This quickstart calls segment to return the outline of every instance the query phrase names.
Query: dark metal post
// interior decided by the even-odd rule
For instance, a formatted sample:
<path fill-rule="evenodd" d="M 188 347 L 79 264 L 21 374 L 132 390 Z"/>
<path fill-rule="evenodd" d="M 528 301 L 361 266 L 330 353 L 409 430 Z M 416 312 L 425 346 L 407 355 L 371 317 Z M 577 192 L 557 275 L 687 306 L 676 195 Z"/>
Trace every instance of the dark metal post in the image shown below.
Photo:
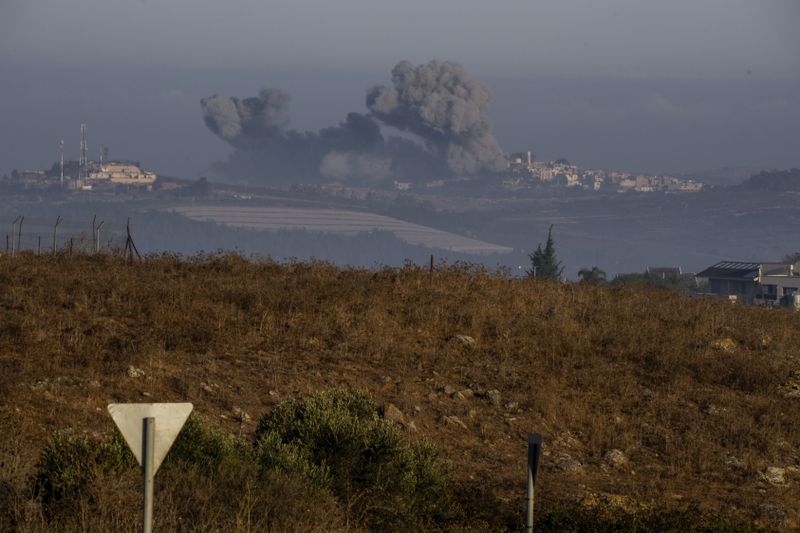
<path fill-rule="evenodd" d="M 21 249 L 21 243 L 22 225 L 24 220 L 24 216 L 21 216 L 19 220 L 18 234 L 17 245 L 17 250 L 20 251 Z"/>
<path fill-rule="evenodd" d="M 55 255 L 56 253 L 57 230 L 57 229 L 62 220 L 61 216 L 59 215 L 54 226 L 53 236 L 52 247 L 52 254 Z"/>
<path fill-rule="evenodd" d="M 527 480 L 527 497 L 526 520 L 526 533 L 533 533 L 534 527 L 534 507 L 535 485 L 541 451 L 542 441 L 542 436 L 539 434 L 528 434 L 528 457 Z"/>
<path fill-rule="evenodd" d="M 16 225 L 21 220 L 19 216 L 12 222 L 12 226 L 10 236 L 10 242 L 11 246 L 10 251 L 11 256 L 15 256 L 16 238 Z"/>
<path fill-rule="evenodd" d="M 144 487 L 143 520 L 142 529 L 143 533 L 152 533 L 153 511 L 154 462 L 154 446 L 155 424 L 155 418 L 151 417 L 143 419 L 143 436 L 142 462 Z"/>
<path fill-rule="evenodd" d="M 96 235 L 97 237 L 96 230 L 96 215 L 94 215 L 92 221 L 92 236 L 93 240 L 92 245 L 92 252 L 94 252 L 96 247 Z"/>

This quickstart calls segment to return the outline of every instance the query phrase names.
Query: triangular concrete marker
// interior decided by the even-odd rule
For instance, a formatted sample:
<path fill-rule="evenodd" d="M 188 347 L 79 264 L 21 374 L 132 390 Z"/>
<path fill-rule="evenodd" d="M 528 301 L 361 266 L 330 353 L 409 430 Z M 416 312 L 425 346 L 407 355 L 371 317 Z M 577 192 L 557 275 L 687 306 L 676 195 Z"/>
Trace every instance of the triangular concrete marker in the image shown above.
<path fill-rule="evenodd" d="M 108 404 L 108 410 L 140 465 L 142 464 L 143 436 L 144 419 L 153 417 L 155 420 L 154 451 L 153 456 L 153 474 L 157 471 L 162 462 L 193 408 L 192 403 L 133 403 L 129 404 Z"/>

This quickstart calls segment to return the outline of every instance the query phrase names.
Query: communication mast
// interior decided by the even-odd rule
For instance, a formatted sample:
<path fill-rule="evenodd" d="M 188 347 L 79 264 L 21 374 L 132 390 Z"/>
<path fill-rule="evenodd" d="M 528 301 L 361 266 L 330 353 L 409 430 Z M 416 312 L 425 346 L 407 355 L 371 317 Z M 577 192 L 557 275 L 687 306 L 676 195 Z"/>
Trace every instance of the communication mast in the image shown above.
<path fill-rule="evenodd" d="M 60 148 L 60 183 L 63 188 L 64 182 L 64 143 L 63 139 L 59 142 Z"/>
<path fill-rule="evenodd" d="M 87 125 L 83 123 L 80 126 L 81 139 L 80 140 L 80 149 L 79 172 L 79 178 L 84 180 L 88 175 L 88 153 L 87 130 Z"/>

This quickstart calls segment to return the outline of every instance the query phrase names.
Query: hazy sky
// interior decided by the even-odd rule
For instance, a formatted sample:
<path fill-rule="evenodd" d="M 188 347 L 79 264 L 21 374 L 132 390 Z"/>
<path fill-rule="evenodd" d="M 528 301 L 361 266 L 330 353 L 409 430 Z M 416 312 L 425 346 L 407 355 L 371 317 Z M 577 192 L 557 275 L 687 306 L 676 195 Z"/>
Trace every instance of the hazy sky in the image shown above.
<path fill-rule="evenodd" d="M 227 146 L 204 129 L 198 99 L 214 92 L 251 95 L 264 85 L 283 87 L 293 92 L 293 124 L 316 128 L 334 122 L 350 110 L 363 111 L 363 91 L 371 84 L 385 82 L 392 66 L 402 58 L 418 63 L 435 58 L 458 61 L 500 95 L 492 111 L 498 138 L 511 150 L 529 146 L 548 157 L 562 155 L 586 164 L 661 170 L 685 170 L 730 164 L 800 165 L 800 1 L 796 0 L 616 0 L 487 1 L 463 0 L 406 0 L 398 3 L 373 0 L 34 0 L 0 0 L 0 95 L 0 118 L 19 127 L 0 131 L 0 169 L 48 163 L 54 159 L 37 142 L 72 135 L 81 120 L 91 121 L 90 130 L 123 155 L 138 158 L 176 174 L 195 174 L 228 151 Z"/>
<path fill-rule="evenodd" d="M 351 68 L 383 68 L 402 57 L 419 63 L 432 57 L 457 59 L 475 69 L 503 75 L 655 76 L 660 77 L 740 77 L 749 72 L 764 77 L 800 77 L 800 3 L 796 0 L 672 0 L 668 2 L 639 0 L 497 0 L 406 0 L 400 3 L 371 0 L 137 0 L 3 0 L 0 27 L 0 57 L 3 63 L 73 66 L 106 64 L 218 67 L 287 66 Z"/>

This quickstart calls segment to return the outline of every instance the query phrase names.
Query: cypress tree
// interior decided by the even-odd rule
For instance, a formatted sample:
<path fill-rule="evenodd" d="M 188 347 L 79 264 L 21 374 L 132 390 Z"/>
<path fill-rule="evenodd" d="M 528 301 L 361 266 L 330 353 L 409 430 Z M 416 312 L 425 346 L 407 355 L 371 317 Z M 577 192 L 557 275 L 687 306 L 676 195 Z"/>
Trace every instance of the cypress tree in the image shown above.
<path fill-rule="evenodd" d="M 527 271 L 528 276 L 558 280 L 562 277 L 563 269 L 560 261 L 556 258 L 554 242 L 552 235 L 553 224 L 548 231 L 548 238 L 543 249 L 541 243 L 539 243 L 536 250 L 529 256 L 531 263 L 531 269 Z"/>

